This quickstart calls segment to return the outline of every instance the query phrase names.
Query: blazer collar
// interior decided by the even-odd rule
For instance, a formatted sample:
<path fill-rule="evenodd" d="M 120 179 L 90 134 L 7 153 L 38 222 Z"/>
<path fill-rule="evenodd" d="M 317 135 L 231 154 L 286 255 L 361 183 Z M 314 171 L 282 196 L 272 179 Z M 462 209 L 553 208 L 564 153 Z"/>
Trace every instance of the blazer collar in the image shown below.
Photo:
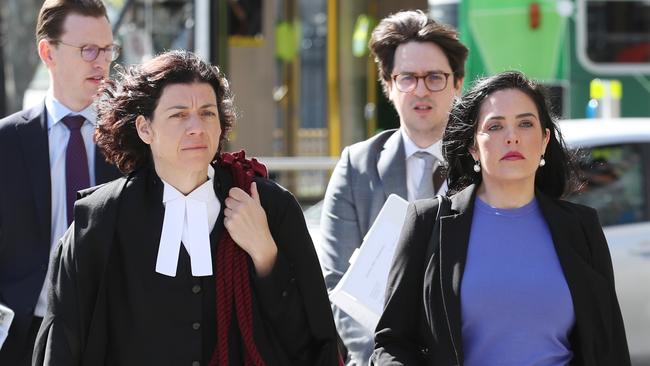
<path fill-rule="evenodd" d="M 440 217 L 440 245 L 439 250 L 440 282 L 443 304 L 448 320 L 453 345 L 458 354 L 462 358 L 461 312 L 460 303 L 460 288 L 466 260 L 469 238 L 473 215 L 473 209 L 476 192 L 476 185 L 471 185 L 451 197 L 451 215 Z"/>
<path fill-rule="evenodd" d="M 543 215 L 548 224 L 553 239 L 561 262 L 568 254 L 577 255 L 584 260 L 591 257 L 590 249 L 584 235 L 582 235 L 582 225 L 580 220 L 574 213 L 567 210 L 555 200 L 547 196 L 540 191 L 536 191 L 536 197 Z M 561 263 L 564 267 L 565 263 Z"/>
<path fill-rule="evenodd" d="M 44 102 L 36 106 L 25 111 L 21 116 L 24 121 L 19 121 L 16 125 L 16 130 L 19 137 L 19 143 L 22 149 L 22 154 L 25 160 L 25 165 L 29 179 L 33 191 L 38 221 L 38 227 L 43 228 L 42 237 L 49 244 L 51 240 L 51 185 L 49 159 L 49 150 L 47 124 L 47 115 Z"/>
<path fill-rule="evenodd" d="M 28 123 L 38 118 L 42 129 L 47 129 L 47 113 L 44 101 L 24 111 L 22 115 L 24 122 Z"/>
<path fill-rule="evenodd" d="M 396 130 L 385 142 L 379 156 L 377 163 L 377 168 L 380 180 L 381 180 L 386 197 L 394 193 L 407 200 L 406 175 L 406 168 L 404 144 L 399 130 Z"/>
<path fill-rule="evenodd" d="M 594 332 L 607 332 L 606 328 L 596 331 L 597 326 L 608 326 L 604 323 L 594 324 L 593 319 L 601 316 L 593 305 L 598 302 L 602 312 L 608 306 L 602 302 L 602 298 L 597 295 L 598 291 L 594 289 L 600 286 L 608 287 L 607 281 L 593 269 L 592 254 L 585 230 L 600 230 L 584 226 L 580 218 L 573 210 L 569 210 L 557 201 L 537 191 L 536 196 L 543 215 L 548 224 L 561 267 L 571 294 L 576 321 L 572 336 L 577 336 L 578 349 L 589 349 L 594 337 Z M 603 243 L 593 243 L 597 245 L 607 245 L 603 237 Z"/>

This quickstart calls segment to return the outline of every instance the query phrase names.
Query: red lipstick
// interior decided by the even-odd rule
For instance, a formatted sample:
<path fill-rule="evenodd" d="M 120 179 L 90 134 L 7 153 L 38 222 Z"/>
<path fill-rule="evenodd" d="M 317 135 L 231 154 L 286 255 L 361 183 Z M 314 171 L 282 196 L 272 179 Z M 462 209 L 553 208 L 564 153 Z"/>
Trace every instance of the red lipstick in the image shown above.
<path fill-rule="evenodd" d="M 524 159 L 524 156 L 520 153 L 516 151 L 511 151 L 507 153 L 500 159 L 503 160 L 520 160 Z"/>

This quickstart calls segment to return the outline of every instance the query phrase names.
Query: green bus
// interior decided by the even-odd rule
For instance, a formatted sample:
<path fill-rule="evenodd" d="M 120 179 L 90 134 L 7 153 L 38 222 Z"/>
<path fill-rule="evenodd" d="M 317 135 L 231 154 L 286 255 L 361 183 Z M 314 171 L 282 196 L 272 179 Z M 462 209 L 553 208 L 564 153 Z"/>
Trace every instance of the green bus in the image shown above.
<path fill-rule="evenodd" d="M 644 0 L 429 0 L 430 10 L 435 19 L 457 26 L 464 41 L 470 49 L 466 75 L 466 85 L 476 78 L 511 69 L 518 69 L 549 86 L 556 113 L 565 118 L 584 118 L 590 115 L 589 100 L 604 98 L 615 104 L 612 116 L 627 117 L 650 117 L 650 1 Z"/>

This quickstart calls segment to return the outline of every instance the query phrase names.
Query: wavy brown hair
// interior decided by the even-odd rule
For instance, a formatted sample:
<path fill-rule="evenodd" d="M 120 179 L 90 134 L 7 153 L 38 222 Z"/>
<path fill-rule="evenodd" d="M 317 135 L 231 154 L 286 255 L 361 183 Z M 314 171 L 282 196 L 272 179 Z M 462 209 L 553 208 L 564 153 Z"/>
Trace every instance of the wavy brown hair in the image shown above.
<path fill-rule="evenodd" d="M 107 81 L 100 89 L 97 102 L 98 118 L 98 127 L 95 133 L 96 142 L 109 163 L 116 165 L 123 173 L 127 174 L 143 166 L 151 163 L 151 148 L 141 140 L 136 130 L 135 123 L 137 117 L 141 115 L 152 120 L 154 111 L 165 87 L 172 84 L 206 83 L 212 86 L 216 94 L 219 118 L 221 126 L 221 134 L 215 160 L 219 154 L 236 118 L 232 94 L 227 80 L 218 67 L 206 63 L 193 53 L 188 51 L 168 51 L 144 63 L 126 68 L 118 68 L 117 81 Z"/>

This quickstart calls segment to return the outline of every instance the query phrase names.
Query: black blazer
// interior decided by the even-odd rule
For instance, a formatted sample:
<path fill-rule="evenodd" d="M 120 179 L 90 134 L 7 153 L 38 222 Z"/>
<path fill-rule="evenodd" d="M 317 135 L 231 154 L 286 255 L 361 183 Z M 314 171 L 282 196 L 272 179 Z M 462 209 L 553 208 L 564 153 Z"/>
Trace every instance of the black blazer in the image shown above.
<path fill-rule="evenodd" d="M 461 326 L 460 289 L 466 259 L 475 197 L 475 187 L 471 186 L 451 197 L 451 214 L 440 218 L 440 249 L 426 259 L 424 254 L 432 234 L 438 203 L 436 199 L 422 200 L 410 205 L 390 272 L 387 288 L 385 308 L 376 330 L 376 343 L 372 361 L 377 365 L 463 365 Z M 574 356 L 572 365 L 598 366 L 613 365 L 622 366 L 631 365 L 622 318 L 615 292 L 613 271 L 608 247 L 595 211 L 588 207 L 550 198 L 538 192 L 536 197 L 550 230 L 560 263 L 573 299 L 576 322 L 569 338 Z"/>
<path fill-rule="evenodd" d="M 15 364 L 13 360 L 25 349 L 25 342 L 39 294 L 44 282 L 49 260 L 51 241 L 51 189 L 47 124 L 47 115 L 44 103 L 35 107 L 13 114 L 0 121 L 0 302 L 14 310 L 15 317 L 10 330 L 10 335 L 0 352 L 0 364 L 5 365 Z M 119 170 L 105 162 L 101 153 L 96 150 L 95 157 L 96 182 L 100 184 L 119 177 Z"/>
<path fill-rule="evenodd" d="M 215 276 L 192 277 L 190 270 L 189 255 L 182 249 L 176 277 L 170 277 L 154 272 L 164 215 L 162 200 L 163 184 L 152 169 L 144 169 L 128 177 L 106 184 L 75 204 L 75 223 L 67 232 L 52 259 L 50 305 L 40 329 L 35 348 L 33 362 L 34 366 L 79 365 L 188 365 L 196 361 L 208 365 L 216 343 L 216 295 Z M 256 181 L 272 235 L 278 247 L 278 256 L 272 272 L 264 278 L 257 278 L 251 265 L 253 335 L 259 351 L 267 365 L 337 366 L 336 332 L 326 291 L 318 260 L 299 205 L 291 194 L 270 180 L 257 177 Z M 215 167 L 214 190 L 223 206 L 232 184 L 232 177 L 225 169 Z M 242 365 L 238 329 L 232 321 L 230 332 L 230 366 Z M 213 253 L 224 229 L 222 209 L 210 238 Z M 219 271 L 213 259 L 213 273 Z"/>

